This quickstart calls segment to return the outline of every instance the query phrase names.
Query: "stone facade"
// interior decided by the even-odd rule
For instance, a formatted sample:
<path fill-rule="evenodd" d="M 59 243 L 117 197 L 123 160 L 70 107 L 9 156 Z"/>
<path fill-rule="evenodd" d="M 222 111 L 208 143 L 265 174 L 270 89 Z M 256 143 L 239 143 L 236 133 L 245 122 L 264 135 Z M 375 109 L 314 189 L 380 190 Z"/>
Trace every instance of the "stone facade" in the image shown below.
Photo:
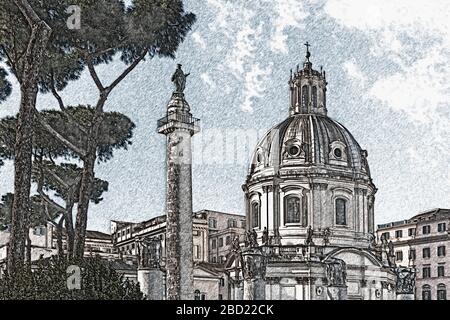
<path fill-rule="evenodd" d="M 57 247 L 56 228 L 50 221 L 47 225 L 39 226 L 29 229 L 29 236 L 32 244 L 31 251 L 31 260 L 36 261 L 42 258 L 47 258 L 57 254 Z M 102 232 L 90 230 L 86 230 L 85 251 L 85 256 L 91 256 L 98 255 L 106 259 L 113 259 L 117 258 L 111 237 L 111 235 Z M 7 231 L 0 231 L 0 274 L 6 269 L 6 261 L 9 239 L 9 232 Z M 63 237 L 63 249 L 67 248 L 65 235 Z"/>
<path fill-rule="evenodd" d="M 208 261 L 211 263 L 217 263 L 221 264 L 225 263 L 232 249 L 232 242 L 236 237 L 242 241 L 244 240 L 245 226 L 245 216 L 234 214 L 211 211 L 207 211 L 209 235 L 209 257 Z"/>
<path fill-rule="evenodd" d="M 210 243 L 219 236 L 223 238 L 225 244 L 227 235 L 244 235 L 245 217 L 241 215 L 220 212 L 208 210 L 201 210 L 193 214 L 192 224 L 193 234 L 192 239 L 194 255 L 193 254 L 194 294 L 197 293 L 194 298 L 213 300 L 222 299 L 226 300 L 231 298 L 231 294 L 228 289 L 229 282 L 224 264 L 217 262 L 215 263 L 210 261 L 210 257 L 217 253 L 217 249 L 211 249 Z M 136 223 L 112 221 L 111 226 L 112 239 L 114 239 L 114 246 L 123 259 L 133 259 L 135 266 L 138 262 L 140 253 L 138 249 L 138 245 L 139 241 L 149 242 L 153 239 L 160 239 L 161 256 L 158 262 L 161 267 L 160 269 L 165 273 L 166 250 L 166 216 L 158 216 L 147 221 Z M 232 249 L 230 245 L 225 245 L 221 248 L 220 254 L 226 257 L 230 256 Z M 142 279 L 144 286 L 149 282 L 148 278 Z M 142 273 L 148 274 L 149 267 L 143 269 Z M 164 273 L 163 282 L 163 286 L 165 286 L 166 277 Z M 230 220 L 235 220 L 236 224 L 232 223 L 228 224 Z M 151 255 L 147 255 L 147 259 L 151 258 Z"/>
<path fill-rule="evenodd" d="M 448 250 L 450 250 L 449 224 L 450 222 L 450 209 L 434 209 L 416 215 L 410 219 L 384 224 L 378 226 L 377 235 L 378 241 L 392 242 L 393 257 L 397 266 L 408 266 L 414 268 L 417 275 L 415 285 L 415 298 L 418 300 L 428 299 L 433 300 L 446 300 L 450 295 L 450 266 L 448 260 Z"/>

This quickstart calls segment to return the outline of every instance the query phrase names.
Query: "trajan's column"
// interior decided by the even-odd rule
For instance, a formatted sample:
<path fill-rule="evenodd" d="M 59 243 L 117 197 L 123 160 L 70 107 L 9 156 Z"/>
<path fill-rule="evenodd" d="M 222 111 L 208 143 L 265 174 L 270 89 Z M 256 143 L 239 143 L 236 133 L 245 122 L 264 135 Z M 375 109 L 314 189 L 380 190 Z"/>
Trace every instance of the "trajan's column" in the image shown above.
<path fill-rule="evenodd" d="M 167 107 L 167 116 L 158 121 L 158 132 L 167 136 L 166 160 L 167 170 L 166 203 L 167 224 L 166 229 L 166 300 L 193 300 L 194 293 L 193 278 L 193 247 L 192 216 L 193 212 L 192 201 L 192 166 L 191 137 L 199 131 L 199 119 L 194 118 L 190 112 L 190 108 L 184 97 L 184 91 L 188 74 L 183 73 L 180 63 L 171 80 L 175 86 L 175 90 Z"/>

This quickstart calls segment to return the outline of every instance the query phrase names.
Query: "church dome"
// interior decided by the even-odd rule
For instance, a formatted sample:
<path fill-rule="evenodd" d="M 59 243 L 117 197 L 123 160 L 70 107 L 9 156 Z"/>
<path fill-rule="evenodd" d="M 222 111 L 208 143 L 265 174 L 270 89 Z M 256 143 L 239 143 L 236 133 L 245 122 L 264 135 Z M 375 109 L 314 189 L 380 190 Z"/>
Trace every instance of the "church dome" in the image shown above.
<path fill-rule="evenodd" d="M 249 174 L 251 179 L 271 175 L 280 175 L 287 171 L 295 169 L 297 173 L 301 173 L 304 168 L 310 173 L 315 169 L 319 170 L 324 168 L 342 173 L 346 171 L 350 176 L 356 174 L 365 180 L 371 180 L 367 160 L 367 151 L 362 149 L 349 131 L 341 124 L 327 116 L 326 94 L 327 90 L 326 72 L 320 66 L 320 71 L 313 69 L 310 59 L 309 44 L 307 44 L 307 52 L 305 61 L 302 68 L 297 67 L 296 71 L 291 73 L 289 81 L 290 94 L 289 117 L 285 120 L 271 129 L 257 145 L 253 155 Z"/>
<path fill-rule="evenodd" d="M 275 175 L 284 169 L 295 167 L 308 168 L 312 167 L 323 168 L 347 169 L 352 172 L 369 175 L 369 170 L 366 159 L 368 153 L 363 150 L 349 131 L 341 124 L 325 115 L 313 113 L 304 114 L 298 113 L 290 116 L 285 120 L 271 129 L 258 143 L 253 155 L 249 174 L 253 174 L 272 169 Z"/>
<path fill-rule="evenodd" d="M 329 250 L 333 247 L 351 247 L 367 248 L 374 230 L 374 204 L 376 188 L 372 181 L 367 161 L 367 151 L 362 149 L 354 137 L 344 126 L 327 116 L 326 93 L 327 82 L 324 69 L 314 70 L 310 61 L 309 45 L 307 43 L 307 56 L 302 68 L 292 72 L 289 81 L 290 94 L 289 117 L 268 131 L 257 144 L 251 162 L 249 173 L 243 186 L 246 204 L 246 213 L 250 228 L 261 234 L 265 233 L 273 237 L 274 241 L 283 245 L 302 245 L 310 236 L 308 232 L 313 233 L 314 243 L 324 246 Z M 325 236 L 324 230 L 328 230 L 330 236 Z"/>

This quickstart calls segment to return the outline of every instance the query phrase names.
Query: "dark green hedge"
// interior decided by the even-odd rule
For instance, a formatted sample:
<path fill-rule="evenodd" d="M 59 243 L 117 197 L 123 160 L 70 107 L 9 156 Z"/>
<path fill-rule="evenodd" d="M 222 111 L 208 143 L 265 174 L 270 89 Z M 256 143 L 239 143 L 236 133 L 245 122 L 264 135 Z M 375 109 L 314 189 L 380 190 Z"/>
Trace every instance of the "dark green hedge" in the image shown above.
<path fill-rule="evenodd" d="M 42 259 L 32 266 L 33 271 L 25 267 L 19 271 L 15 280 L 11 279 L 6 273 L 0 280 L 0 300 L 141 300 L 145 298 L 140 291 L 138 284 L 123 278 L 123 276 L 117 273 L 109 262 L 98 257 L 89 257 L 78 263 L 70 262 L 64 257 L 55 256 L 48 259 Z M 69 289 L 68 280 L 72 274 L 67 272 L 69 266 L 75 265 L 80 267 L 81 273 L 80 281 L 81 289 Z"/>

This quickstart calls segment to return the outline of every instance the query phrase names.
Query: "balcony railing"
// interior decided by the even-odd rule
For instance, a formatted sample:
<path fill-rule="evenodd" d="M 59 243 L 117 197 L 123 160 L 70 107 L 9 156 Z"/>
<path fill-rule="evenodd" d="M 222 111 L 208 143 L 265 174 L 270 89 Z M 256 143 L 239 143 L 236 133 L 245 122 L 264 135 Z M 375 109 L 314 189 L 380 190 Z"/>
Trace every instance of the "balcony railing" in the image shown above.
<path fill-rule="evenodd" d="M 199 125 L 200 119 L 194 118 L 193 116 L 184 114 L 174 113 L 173 113 L 157 121 L 157 126 L 160 127 L 166 125 L 172 121 L 180 122 L 186 124 L 197 126 Z"/>

